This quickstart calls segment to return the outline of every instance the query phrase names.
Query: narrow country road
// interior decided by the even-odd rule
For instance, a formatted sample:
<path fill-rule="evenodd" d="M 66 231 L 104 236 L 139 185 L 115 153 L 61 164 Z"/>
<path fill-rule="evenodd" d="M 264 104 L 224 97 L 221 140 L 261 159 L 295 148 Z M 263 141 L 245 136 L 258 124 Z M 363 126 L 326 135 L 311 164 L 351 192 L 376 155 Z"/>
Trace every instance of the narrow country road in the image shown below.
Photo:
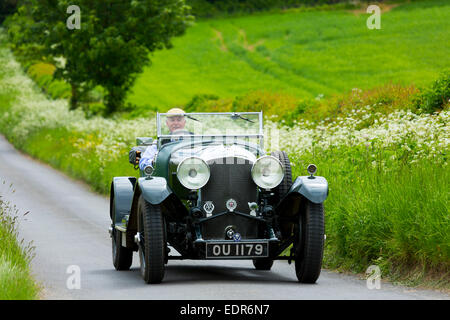
<path fill-rule="evenodd" d="M 35 247 L 35 257 L 32 264 L 33 273 L 44 288 L 42 299 L 186 299 L 190 300 L 205 299 L 275 299 L 449 299 L 448 295 L 433 291 L 412 289 L 393 285 L 382 281 L 380 289 L 369 290 L 366 285 L 366 281 L 353 276 L 343 275 L 323 270 L 317 284 L 309 285 L 297 283 L 293 266 L 284 261 L 276 261 L 272 271 L 255 271 L 251 261 L 169 261 L 163 283 L 156 285 L 146 285 L 140 277 L 138 259 L 136 252 L 131 271 L 115 271 L 112 264 L 111 253 L 111 241 L 107 231 L 110 224 L 108 198 L 91 192 L 85 184 L 75 181 L 67 176 L 16 151 L 4 138 L 0 135 L 0 193 L 4 198 L 17 206 L 21 215 L 20 226 L 20 234 L 27 242 L 32 240 Z M 81 285 L 80 289 L 68 289 L 67 280 L 73 274 L 67 273 L 69 266 L 79 266 Z M 9 188 L 10 183 L 15 192 L 11 192 Z M 31 212 L 23 217 L 26 211 Z"/>

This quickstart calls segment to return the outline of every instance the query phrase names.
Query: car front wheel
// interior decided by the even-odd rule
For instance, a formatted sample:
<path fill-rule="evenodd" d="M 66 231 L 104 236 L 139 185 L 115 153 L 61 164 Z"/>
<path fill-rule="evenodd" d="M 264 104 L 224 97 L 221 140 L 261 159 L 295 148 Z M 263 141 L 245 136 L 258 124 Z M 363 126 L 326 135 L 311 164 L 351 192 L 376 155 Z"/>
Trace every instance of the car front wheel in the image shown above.
<path fill-rule="evenodd" d="M 324 243 L 324 211 L 322 203 L 318 204 L 305 200 L 306 201 L 300 216 L 298 238 L 295 254 L 295 268 L 298 281 L 302 283 L 315 283 L 317 280 L 320 274 L 322 264 Z"/>
<path fill-rule="evenodd" d="M 159 205 L 153 205 L 147 202 L 141 195 L 139 200 L 138 209 L 138 229 L 140 266 L 141 274 L 145 282 L 154 284 L 161 282 L 164 276 L 165 268 L 165 253 L 166 245 L 164 225 L 164 219 Z"/>
<path fill-rule="evenodd" d="M 113 264 L 116 270 L 129 270 L 132 263 L 132 259 L 133 251 L 130 249 L 122 246 L 122 232 L 117 230 L 113 229 L 111 237 L 112 237 L 112 252 Z"/>
<path fill-rule="evenodd" d="M 133 250 L 122 246 L 122 238 L 124 235 L 120 231 L 115 229 L 114 225 L 111 226 L 112 230 L 111 234 L 112 242 L 112 254 L 113 264 L 116 270 L 129 270 L 132 264 Z M 115 208 L 114 201 L 112 201 L 113 205 L 112 212 L 115 212 Z M 114 219 L 116 217 L 111 217 Z"/>

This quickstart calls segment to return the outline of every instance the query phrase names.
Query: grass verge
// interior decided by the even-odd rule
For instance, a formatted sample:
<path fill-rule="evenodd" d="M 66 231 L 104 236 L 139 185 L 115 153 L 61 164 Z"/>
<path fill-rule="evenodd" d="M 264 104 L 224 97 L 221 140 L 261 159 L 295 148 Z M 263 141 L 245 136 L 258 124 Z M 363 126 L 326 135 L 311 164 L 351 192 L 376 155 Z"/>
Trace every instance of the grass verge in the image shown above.
<path fill-rule="evenodd" d="M 39 298 L 40 289 L 36 282 L 31 275 L 30 269 L 29 265 L 33 256 L 33 249 L 30 244 L 26 245 L 21 241 L 18 240 L 17 224 L 17 212 L 13 206 L 8 202 L 3 201 L 0 195 L 0 300 L 33 300 Z"/>

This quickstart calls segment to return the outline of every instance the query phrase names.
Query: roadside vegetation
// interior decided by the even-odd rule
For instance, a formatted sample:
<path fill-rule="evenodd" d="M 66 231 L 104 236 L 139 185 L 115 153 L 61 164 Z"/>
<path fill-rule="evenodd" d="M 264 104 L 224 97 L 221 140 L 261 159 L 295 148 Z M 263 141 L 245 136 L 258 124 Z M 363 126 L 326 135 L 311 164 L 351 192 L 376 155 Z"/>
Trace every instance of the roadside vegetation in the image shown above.
<path fill-rule="evenodd" d="M 18 213 L 16 208 L 9 201 L 4 201 L 0 194 L 0 300 L 29 300 L 38 299 L 40 289 L 31 274 L 29 265 L 33 256 L 33 248 L 30 244 L 26 245 L 24 242 L 19 240 L 17 228 L 18 226 Z M 5 181 L 0 182 L 5 184 Z"/>
<path fill-rule="evenodd" d="M 318 174 L 328 178 L 330 186 L 330 195 L 325 203 L 327 236 L 324 263 L 326 267 L 344 271 L 363 272 L 370 265 L 375 264 L 381 267 L 383 277 L 411 285 L 430 285 L 436 288 L 450 289 L 450 218 L 448 209 L 450 182 L 450 173 L 448 165 L 449 135 L 449 73 L 443 73 L 425 89 L 388 85 L 372 90 L 353 89 L 351 93 L 316 101 L 315 109 L 307 105 L 299 117 L 295 117 L 288 121 L 273 115 L 266 115 L 265 128 L 268 138 L 275 130 L 280 134 L 279 145 L 268 139 L 265 144 L 269 150 L 287 150 L 292 163 L 294 176 L 305 175 L 306 165 L 313 162 L 319 166 Z M 138 175 L 128 162 L 128 152 L 136 136 L 154 136 L 156 119 L 150 114 L 145 118 L 127 119 L 119 114 L 109 118 L 94 116 L 87 117 L 83 110 L 69 110 L 69 101 L 62 99 L 50 100 L 24 72 L 7 47 L 5 34 L 1 32 L 0 39 L 0 113 L 0 131 L 18 148 L 90 184 L 94 190 L 108 194 L 112 176 Z M 249 109 L 261 101 L 248 99 Z M 263 107 L 276 110 L 273 104 L 267 103 Z"/>
<path fill-rule="evenodd" d="M 114 108 L 130 117 L 165 110 L 175 105 L 188 105 L 191 110 L 222 110 L 262 108 L 268 116 L 274 114 L 284 118 L 302 118 L 301 113 L 308 107 L 315 109 L 316 101 L 333 99 L 337 95 L 350 94 L 354 88 L 370 91 L 386 86 L 416 89 L 428 87 L 448 65 L 450 35 L 447 26 L 450 15 L 450 6 L 447 0 L 379 2 L 382 11 L 381 30 L 369 30 L 366 26 L 366 2 L 327 4 L 334 1 L 263 1 L 200 1 L 186 1 L 194 7 L 200 5 L 204 12 L 223 12 L 208 19 L 209 14 L 197 14 L 195 23 L 187 29 L 183 36 L 171 38 L 172 48 L 153 52 L 149 57 L 151 64 L 142 69 L 142 73 L 133 75 L 136 80 L 130 88 L 123 104 Z M 12 48 L 18 60 L 50 98 L 72 98 L 71 85 L 56 77 L 61 59 L 43 58 L 41 45 L 29 43 L 31 37 L 22 31 L 31 23 L 11 16 L 6 22 Z M 108 91 L 102 85 L 90 86 L 88 91 L 79 96 L 78 105 L 89 115 L 108 115 Z M 263 7 L 274 10 L 257 12 Z M 252 15 L 236 14 L 253 11 Z M 96 63 L 87 62 L 87 68 Z"/>

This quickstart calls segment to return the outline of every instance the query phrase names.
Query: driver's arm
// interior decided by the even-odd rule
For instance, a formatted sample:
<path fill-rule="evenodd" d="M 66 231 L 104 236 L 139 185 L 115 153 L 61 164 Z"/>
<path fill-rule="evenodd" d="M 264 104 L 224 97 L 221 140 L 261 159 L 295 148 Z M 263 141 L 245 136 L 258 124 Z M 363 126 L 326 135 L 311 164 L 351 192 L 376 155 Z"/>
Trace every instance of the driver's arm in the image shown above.
<path fill-rule="evenodd" d="M 153 166 L 153 164 L 152 162 L 157 152 L 157 146 L 155 143 L 151 145 L 147 147 L 147 148 L 139 161 L 139 167 L 142 171 L 147 165 Z"/>

